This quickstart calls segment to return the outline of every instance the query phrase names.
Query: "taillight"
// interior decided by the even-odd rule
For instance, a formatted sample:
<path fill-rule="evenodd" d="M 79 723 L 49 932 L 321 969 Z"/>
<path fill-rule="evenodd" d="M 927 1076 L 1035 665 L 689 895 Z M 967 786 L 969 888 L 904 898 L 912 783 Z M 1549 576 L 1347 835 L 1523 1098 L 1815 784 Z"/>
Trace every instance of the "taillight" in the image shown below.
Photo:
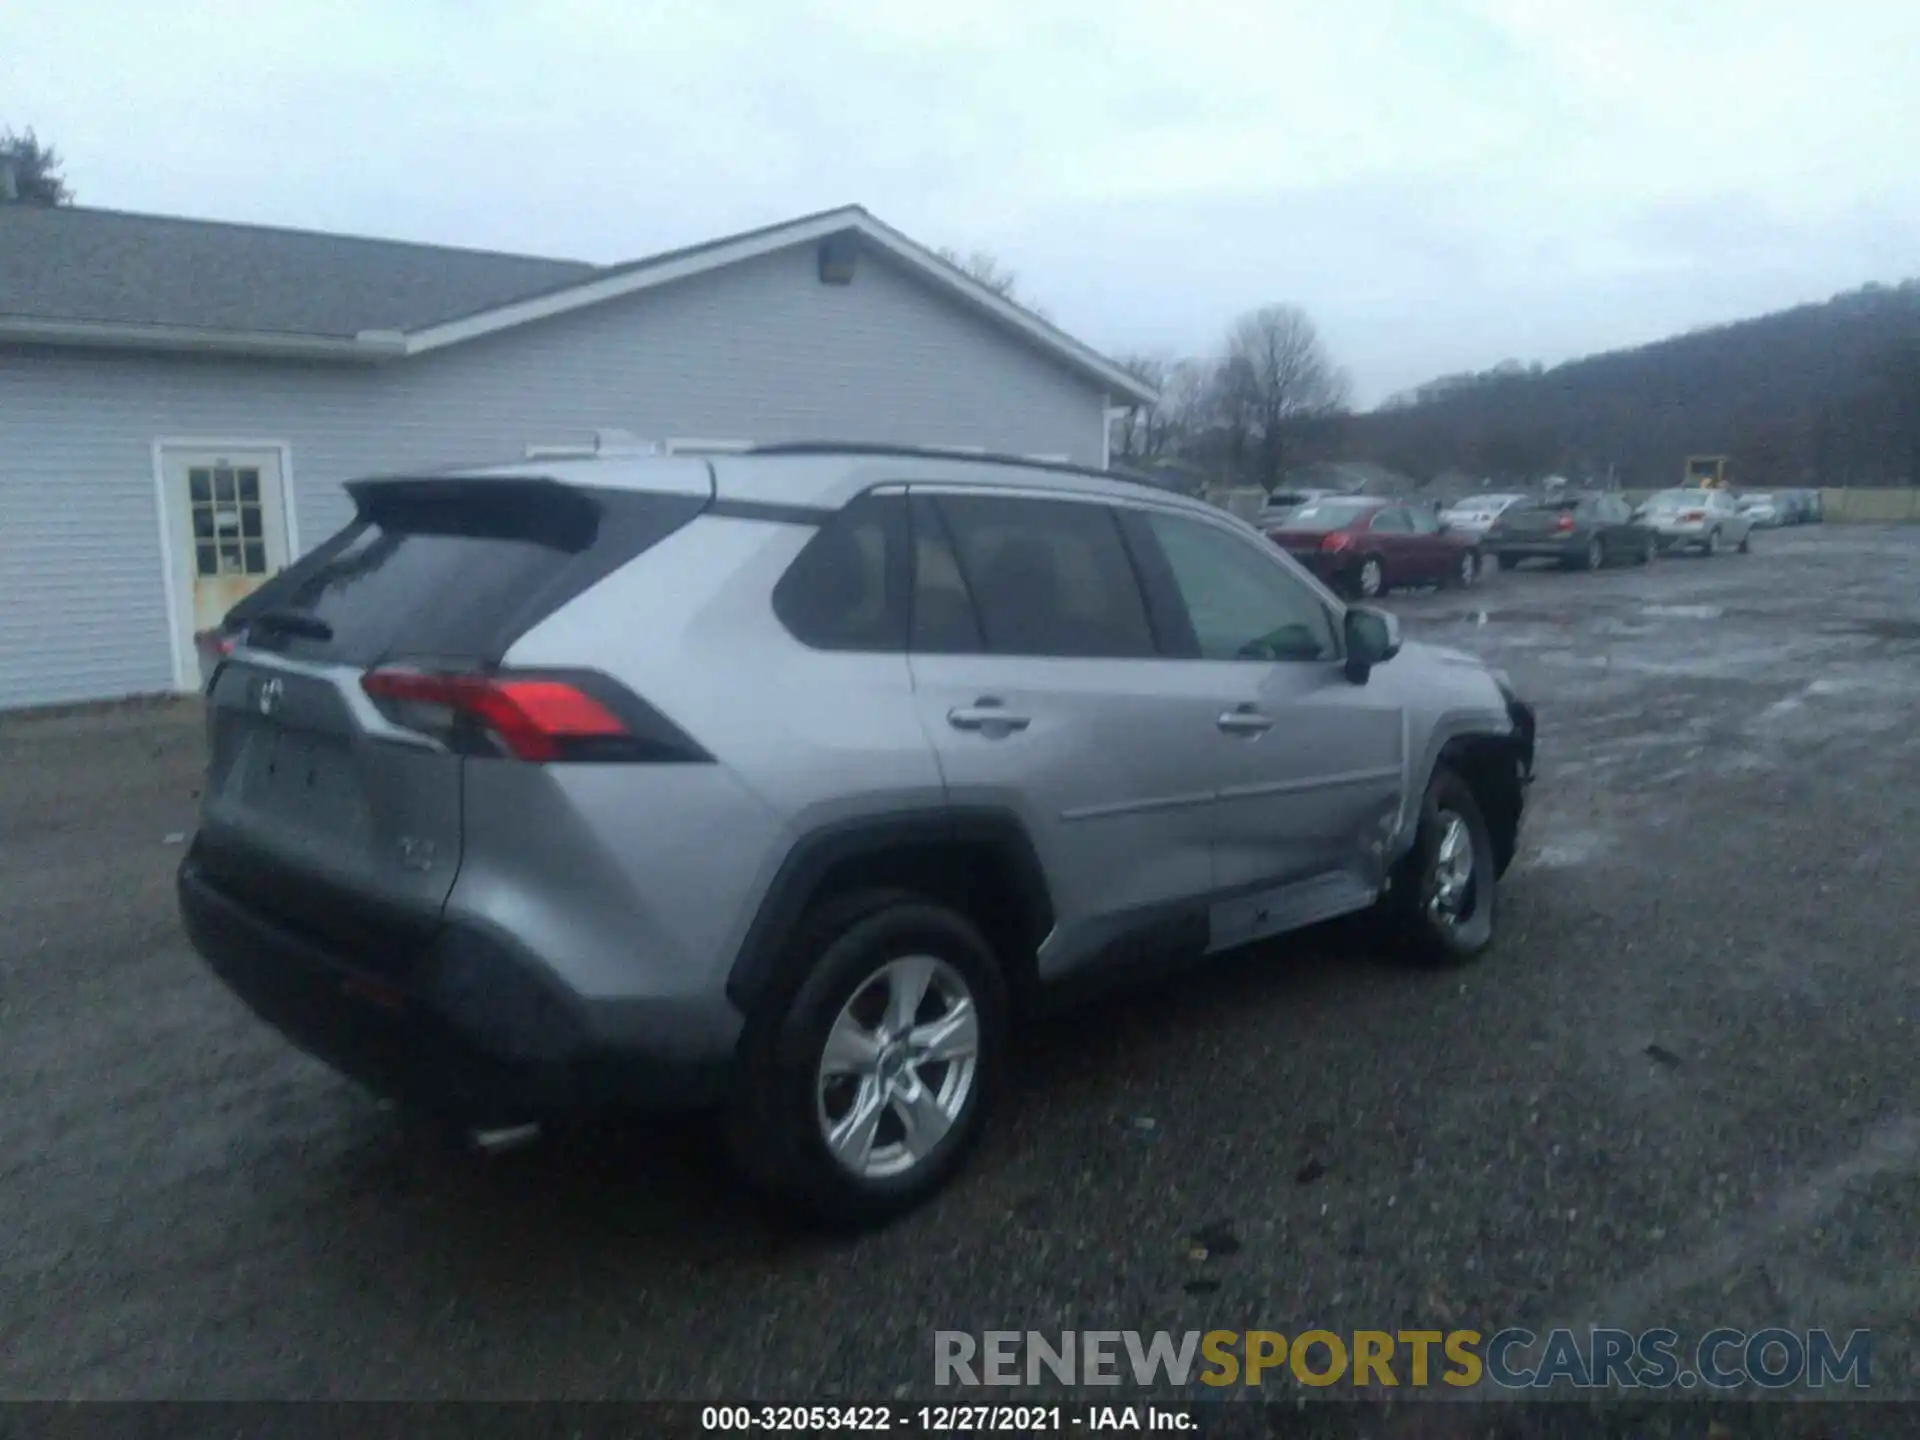
<path fill-rule="evenodd" d="M 361 687 L 392 723 L 432 737 L 463 755 L 504 755 L 527 762 L 654 760 L 703 760 L 711 758 L 662 716 L 600 676 L 450 673 L 383 667 L 362 675 Z"/>
<path fill-rule="evenodd" d="M 1706 513 L 1702 510 L 1690 510 L 1681 513 L 1678 518 L 1683 522 L 1696 522 L 1703 521 L 1706 517 Z"/>
<path fill-rule="evenodd" d="M 1575 528 L 1575 521 L 1572 516 L 1563 514 L 1557 518 L 1554 529 L 1559 532 L 1572 532 Z"/>
<path fill-rule="evenodd" d="M 232 655 L 237 646 L 237 636 L 214 629 L 198 631 L 193 638 L 203 685 L 209 691 L 222 666 Z"/>
<path fill-rule="evenodd" d="M 1320 545 L 1321 550 L 1327 552 L 1339 552 L 1349 547 L 1352 542 L 1351 536 L 1343 532 L 1332 532 L 1323 539 Z"/>

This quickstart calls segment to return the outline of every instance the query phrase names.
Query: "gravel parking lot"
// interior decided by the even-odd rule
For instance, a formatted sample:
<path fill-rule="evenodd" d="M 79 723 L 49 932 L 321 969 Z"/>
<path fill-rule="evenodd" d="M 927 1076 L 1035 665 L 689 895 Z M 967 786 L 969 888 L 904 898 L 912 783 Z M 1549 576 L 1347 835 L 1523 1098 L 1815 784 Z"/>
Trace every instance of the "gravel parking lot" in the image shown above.
<path fill-rule="evenodd" d="M 1410 973 L 1326 936 L 1269 949 L 1052 1022 L 1030 1038 L 997 1132 L 958 1187 L 887 1233 L 834 1244 L 786 1233 L 741 1196 L 696 1130 L 620 1134 L 481 1160 L 439 1150 L 257 1024 L 204 972 L 177 929 L 170 886 L 202 759 L 191 707 L 0 722 L 0 1395 L 7 1397 L 874 1397 L 930 1387 L 932 1330 L 1581 1325 L 1873 1329 L 1876 1391 L 1920 1394 L 1920 1065 L 1920 528 L 1762 531 L 1752 554 L 1593 574 L 1502 573 L 1473 591 L 1393 598 L 1411 637 L 1480 652 L 1508 669 L 1542 712 L 1541 773 L 1495 952 L 1458 973 Z"/>

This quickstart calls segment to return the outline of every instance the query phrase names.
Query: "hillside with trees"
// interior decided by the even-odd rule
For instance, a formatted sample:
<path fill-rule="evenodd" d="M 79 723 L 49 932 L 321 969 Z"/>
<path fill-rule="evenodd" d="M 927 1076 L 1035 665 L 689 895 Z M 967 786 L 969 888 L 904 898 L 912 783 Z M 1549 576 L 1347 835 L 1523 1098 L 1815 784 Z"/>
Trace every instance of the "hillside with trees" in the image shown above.
<path fill-rule="evenodd" d="M 1881 485 L 1920 482 L 1920 280 L 1893 287 L 1869 286 L 1828 301 L 1544 369 L 1510 363 L 1485 373 L 1443 377 L 1355 419 L 1347 439 L 1357 453 L 1423 476 L 1452 465 L 1505 480 L 1551 471 L 1598 481 L 1611 474 L 1623 485 L 1653 486 L 1675 482 L 1688 454 L 1728 454 L 1741 485 Z"/>
<path fill-rule="evenodd" d="M 1652 488 L 1677 482 L 1689 454 L 1727 454 L 1741 486 L 1920 484 L 1920 280 L 1896 286 L 1873 285 L 1815 304 L 1547 368 L 1510 361 L 1485 372 L 1442 377 L 1360 415 L 1344 409 L 1344 381 L 1314 337 L 1310 373 L 1326 378 L 1308 385 L 1298 403 L 1250 403 L 1247 397 L 1271 394 L 1287 367 L 1270 366 L 1249 377 L 1243 319 L 1214 358 L 1191 360 L 1138 357 L 1127 363 L 1164 391 L 1158 411 L 1130 417 L 1116 430 L 1115 459 L 1134 468 L 1169 464 L 1206 479 L 1271 486 L 1278 471 L 1324 460 L 1367 461 L 1426 481 L 1447 471 L 1518 483 L 1557 473 L 1583 481 Z M 1311 338 L 1312 327 L 1298 311 L 1276 306 L 1259 314 L 1289 313 Z"/>

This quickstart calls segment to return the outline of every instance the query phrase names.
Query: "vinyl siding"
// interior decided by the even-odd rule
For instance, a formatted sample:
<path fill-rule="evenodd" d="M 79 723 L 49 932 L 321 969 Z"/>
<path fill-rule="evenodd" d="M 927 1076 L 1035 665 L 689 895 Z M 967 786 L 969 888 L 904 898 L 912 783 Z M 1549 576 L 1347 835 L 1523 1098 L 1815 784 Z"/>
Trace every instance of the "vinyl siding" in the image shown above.
<path fill-rule="evenodd" d="M 767 440 L 822 438 L 973 445 L 1101 463 L 1106 395 L 1008 331 L 868 253 L 849 287 L 820 285 L 810 245 L 641 295 L 381 368 L 0 350 L 0 709 L 168 691 L 174 685 L 151 452 L 154 440 L 181 436 L 290 445 L 298 545 L 311 548 L 350 515 L 341 482 L 370 472 L 517 458 L 526 444 L 574 441 L 603 425 L 648 435 Z"/>

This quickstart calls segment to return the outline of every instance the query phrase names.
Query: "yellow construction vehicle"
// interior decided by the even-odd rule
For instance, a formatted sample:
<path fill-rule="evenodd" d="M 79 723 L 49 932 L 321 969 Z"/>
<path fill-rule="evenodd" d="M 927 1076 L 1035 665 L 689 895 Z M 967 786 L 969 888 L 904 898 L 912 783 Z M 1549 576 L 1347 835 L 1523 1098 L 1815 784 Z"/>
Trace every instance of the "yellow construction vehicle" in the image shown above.
<path fill-rule="evenodd" d="M 1729 457 L 1724 455 L 1687 456 L 1683 488 L 1730 489 L 1727 475 Z"/>

